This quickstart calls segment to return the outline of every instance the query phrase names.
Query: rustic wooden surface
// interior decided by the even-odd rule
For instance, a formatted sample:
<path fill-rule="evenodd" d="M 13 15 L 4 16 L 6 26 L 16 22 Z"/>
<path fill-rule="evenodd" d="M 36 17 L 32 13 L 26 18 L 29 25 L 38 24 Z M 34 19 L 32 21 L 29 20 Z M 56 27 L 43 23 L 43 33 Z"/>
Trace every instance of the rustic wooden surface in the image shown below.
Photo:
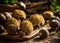
<path fill-rule="evenodd" d="M 0 37 L 0 43 L 60 43 L 60 40 L 58 40 L 54 38 L 56 35 L 50 35 L 48 38 L 44 39 L 40 39 L 38 36 L 32 39 L 24 41 L 18 41 L 10 40 L 6 40 L 3 38 L 1 39 Z M 3 7 L 4 9 L 2 9 L 4 10 L 0 9 L 0 11 L 8 11 L 8 9 L 5 9 L 6 8 L 5 7 L 2 6 L 0 6 L 0 8 L 2 8 Z M 6 7 L 7 8 L 9 8 L 10 7 L 11 8 L 9 9 L 14 10 L 9 6 L 9 7 Z M 15 9 L 18 8 L 17 6 Z M 15 7 L 13 6 L 12 6 L 13 8 Z M 57 32 L 56 34 L 58 34 Z M 10 11 L 10 10 L 9 10 L 9 11 Z"/>
<path fill-rule="evenodd" d="M 6 4 L 0 4 L 0 12 L 7 12 L 8 11 L 9 12 L 14 11 L 14 10 L 19 8 L 16 4 L 12 5 Z"/>
<path fill-rule="evenodd" d="M 40 39 L 38 36 L 32 39 L 24 41 L 20 41 L 8 40 L 4 40 L 4 38 L 2 39 L 0 39 L 0 43 L 60 43 L 60 39 L 59 39 L 55 37 L 60 37 L 59 33 L 60 35 L 60 32 L 55 33 L 57 34 L 51 35 L 47 38 L 45 39 Z M 37 37 L 38 37 L 38 38 L 37 39 Z"/>

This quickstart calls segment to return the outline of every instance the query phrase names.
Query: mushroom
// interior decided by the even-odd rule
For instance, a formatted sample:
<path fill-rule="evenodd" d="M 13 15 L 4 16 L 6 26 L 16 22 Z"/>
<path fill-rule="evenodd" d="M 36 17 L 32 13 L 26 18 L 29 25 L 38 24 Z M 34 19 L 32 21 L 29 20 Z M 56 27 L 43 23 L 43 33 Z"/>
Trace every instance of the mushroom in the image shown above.
<path fill-rule="evenodd" d="M 2 13 L 0 13 L 0 24 L 3 25 L 5 24 L 6 20 L 6 16 Z"/>
<path fill-rule="evenodd" d="M 40 38 L 44 38 L 42 39 L 49 37 L 49 31 L 47 30 L 48 29 L 43 27 L 39 32 L 39 34 Z"/>
<path fill-rule="evenodd" d="M 12 15 L 13 17 L 19 19 L 17 20 L 22 19 L 26 19 L 26 15 L 24 11 L 22 10 L 16 9 L 13 13 Z"/>
<path fill-rule="evenodd" d="M 28 35 L 24 36 L 24 38 L 30 39 L 35 37 L 39 35 L 40 38 L 47 38 L 49 36 L 49 32 L 48 32 L 47 28 L 41 28 L 43 29 L 39 29 L 35 30 Z"/>
<path fill-rule="evenodd" d="M 56 16 L 53 16 L 49 21 L 50 26 L 53 28 L 55 28 L 55 29 L 60 27 L 60 18 Z"/>
<path fill-rule="evenodd" d="M 53 12 L 49 11 L 47 11 L 43 13 L 44 18 L 47 20 L 48 20 L 54 15 Z"/>
<path fill-rule="evenodd" d="M 21 1 L 16 4 L 20 7 L 19 8 L 23 10 L 27 8 L 26 7 L 25 3 L 24 3 Z"/>
<path fill-rule="evenodd" d="M 16 19 L 12 17 L 13 18 L 8 18 L 6 22 L 6 26 L 8 26 L 10 24 L 14 24 L 18 26 L 19 28 L 20 26 L 20 22 Z"/>
<path fill-rule="evenodd" d="M 23 31 L 19 31 L 18 33 L 20 37 L 22 37 L 26 35 L 27 34 Z"/>
<path fill-rule="evenodd" d="M 4 13 L 7 19 L 12 17 L 11 13 L 12 14 L 13 13 L 5 12 Z"/>
<path fill-rule="evenodd" d="M 60 18 L 56 16 L 53 16 L 49 21 L 49 25 L 50 25 L 52 29 L 57 30 L 55 29 L 59 29 L 60 25 Z"/>
<path fill-rule="evenodd" d="M 21 29 L 19 29 L 23 31 L 27 34 L 30 34 L 33 30 L 33 26 L 31 22 L 27 20 L 24 20 L 21 24 Z"/>
<path fill-rule="evenodd" d="M 15 35 L 19 33 L 17 33 L 18 29 L 18 26 L 14 24 L 9 24 L 6 29 L 8 34 L 11 35 Z"/>
<path fill-rule="evenodd" d="M 31 21 L 34 26 L 37 25 L 44 25 L 45 23 L 45 21 L 42 15 L 38 14 L 34 14 L 30 16 L 29 20 Z"/>
<path fill-rule="evenodd" d="M 0 34 L 4 32 L 4 28 L 1 24 L 0 27 Z"/>
<path fill-rule="evenodd" d="M 54 16 L 49 19 L 49 21 L 54 20 L 52 19 L 57 20 L 60 22 L 60 18 L 59 17 L 54 15 Z"/>
<path fill-rule="evenodd" d="M 60 10 L 56 10 L 58 11 L 54 12 L 54 15 L 59 17 L 60 19 Z"/>
<path fill-rule="evenodd" d="M 55 20 L 51 20 L 50 22 L 50 26 L 53 28 L 55 28 L 59 27 L 59 23 L 60 25 L 59 21 Z"/>

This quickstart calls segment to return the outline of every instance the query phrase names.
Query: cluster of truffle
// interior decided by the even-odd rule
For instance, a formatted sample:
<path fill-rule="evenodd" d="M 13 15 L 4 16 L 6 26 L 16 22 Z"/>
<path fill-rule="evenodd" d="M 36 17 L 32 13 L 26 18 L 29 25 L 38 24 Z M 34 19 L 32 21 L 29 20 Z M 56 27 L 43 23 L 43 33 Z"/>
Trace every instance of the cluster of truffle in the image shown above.
<path fill-rule="evenodd" d="M 9 35 L 19 34 L 20 35 L 27 35 L 34 31 L 35 30 L 34 28 L 35 26 L 39 27 L 37 26 L 41 27 L 45 25 L 47 20 L 49 21 L 49 26 L 50 24 L 51 28 L 59 28 L 60 27 L 59 23 L 60 25 L 60 22 L 59 17 L 56 17 L 53 12 L 49 11 L 47 11 L 42 14 L 32 14 L 27 20 L 27 17 L 26 19 L 27 15 L 29 15 L 28 13 L 26 16 L 26 13 L 22 10 L 17 9 L 15 10 L 11 13 L 8 12 L 0 13 L 0 33 L 3 33 L 5 29 Z"/>

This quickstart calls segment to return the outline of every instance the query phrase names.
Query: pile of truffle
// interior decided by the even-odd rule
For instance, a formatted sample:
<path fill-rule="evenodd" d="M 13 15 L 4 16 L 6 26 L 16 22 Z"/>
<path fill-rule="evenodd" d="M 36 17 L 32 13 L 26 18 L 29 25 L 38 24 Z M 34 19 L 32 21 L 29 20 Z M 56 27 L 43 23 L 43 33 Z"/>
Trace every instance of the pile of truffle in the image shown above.
<path fill-rule="evenodd" d="M 54 30 L 59 29 L 60 25 L 60 19 L 58 15 L 60 15 L 58 13 L 54 13 L 50 11 L 43 12 L 43 14 L 31 14 L 32 15 L 27 18 L 28 17 L 26 16 L 30 14 L 27 14 L 22 10 L 16 9 L 14 11 L 10 13 L 11 12 L 8 12 L 0 13 L 0 34 L 4 33 L 5 29 L 6 31 L 9 35 L 18 35 L 23 36 L 28 35 L 32 32 L 38 28 L 40 29 L 40 27 L 44 27 L 44 26 L 46 23 L 48 21 L 51 28 L 52 29 L 56 29 Z"/>

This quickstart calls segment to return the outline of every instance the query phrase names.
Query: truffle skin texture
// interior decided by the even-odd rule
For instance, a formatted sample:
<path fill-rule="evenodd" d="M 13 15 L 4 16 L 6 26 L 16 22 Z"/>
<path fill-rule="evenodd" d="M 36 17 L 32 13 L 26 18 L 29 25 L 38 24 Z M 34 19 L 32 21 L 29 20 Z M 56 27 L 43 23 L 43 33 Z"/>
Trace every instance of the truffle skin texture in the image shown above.
<path fill-rule="evenodd" d="M 21 24 L 21 30 L 25 32 L 26 34 L 30 34 L 33 30 L 33 26 L 31 22 L 27 20 L 24 20 Z"/>
<path fill-rule="evenodd" d="M 12 16 L 18 19 L 22 18 L 25 19 L 26 19 L 26 13 L 22 10 L 17 9 L 13 12 Z"/>
<path fill-rule="evenodd" d="M 20 22 L 16 19 L 12 17 L 13 18 L 8 18 L 6 22 L 6 26 L 10 24 L 14 24 L 18 26 L 19 27 L 20 26 Z"/>
<path fill-rule="evenodd" d="M 54 14 L 52 13 L 54 12 L 48 11 L 47 11 L 43 13 L 44 18 L 49 20 Z"/>
<path fill-rule="evenodd" d="M 31 15 L 29 20 L 31 21 L 34 26 L 39 24 L 44 25 L 45 23 L 45 21 L 42 15 L 36 14 L 32 14 L 34 15 Z"/>

